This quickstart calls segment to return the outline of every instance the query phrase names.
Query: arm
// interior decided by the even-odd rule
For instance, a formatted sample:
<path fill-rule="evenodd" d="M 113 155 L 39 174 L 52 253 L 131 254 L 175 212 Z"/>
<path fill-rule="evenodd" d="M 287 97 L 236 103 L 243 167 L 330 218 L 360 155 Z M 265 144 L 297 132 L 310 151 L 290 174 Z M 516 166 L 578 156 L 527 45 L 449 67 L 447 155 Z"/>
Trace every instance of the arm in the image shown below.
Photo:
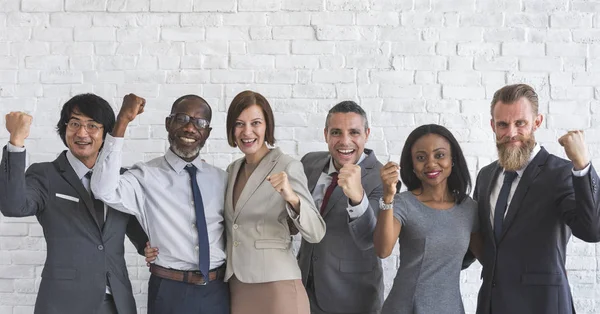
<path fill-rule="evenodd" d="M 482 258 L 483 260 L 483 238 L 481 233 L 479 232 L 475 232 L 471 234 L 469 246 L 469 249 L 466 254 L 470 253 L 481 263 L 483 263 Z M 465 261 L 463 258 L 463 265 Z"/>
<path fill-rule="evenodd" d="M 143 112 L 145 100 L 130 93 L 124 97 L 122 106 L 113 130 L 112 135 L 107 135 L 102 149 L 95 164 L 91 182 L 91 189 L 95 196 L 108 205 L 122 212 L 134 215 L 142 222 L 142 212 L 144 201 L 143 190 L 138 180 L 143 174 L 141 169 L 135 168 L 120 175 L 122 155 L 123 139 L 124 134 L 129 123 L 139 114 Z"/>
<path fill-rule="evenodd" d="M 316 208 L 313 200 L 307 186 L 307 180 L 301 163 L 293 160 L 288 166 L 286 170 L 287 176 L 289 179 L 289 184 L 299 199 L 298 210 L 292 210 L 288 204 L 287 209 L 288 213 L 294 225 L 306 241 L 310 243 L 319 243 L 325 234 L 326 228 L 325 222 Z"/>
<path fill-rule="evenodd" d="M 44 209 L 48 195 L 48 182 L 44 167 L 33 164 L 25 174 L 26 155 L 24 145 L 24 141 L 28 137 L 32 120 L 31 116 L 21 112 L 12 112 L 6 115 L 6 128 L 10 135 L 10 141 L 3 151 L 2 160 L 0 164 L 0 210 L 5 216 L 12 217 L 20 217 L 36 215 Z"/>
<path fill-rule="evenodd" d="M 483 265 L 483 257 L 484 243 L 483 232 L 471 233 L 471 239 L 469 247 L 463 259 L 461 270 L 467 269 L 476 259 Z M 476 203 L 478 203 L 479 190 L 477 189 L 481 186 L 480 182 L 480 178 L 482 173 L 481 171 L 477 174 L 476 183 L 473 194 L 473 198 Z M 483 228 L 483 226 L 480 222 L 478 227 Z M 477 212 L 479 212 L 479 205 L 477 205 Z M 481 220 L 478 216 L 479 221 L 481 222 Z"/>
<path fill-rule="evenodd" d="M 374 234 L 373 240 L 377 255 L 381 258 L 385 258 L 390 255 L 401 232 L 402 223 L 394 217 L 394 210 L 380 210 Z M 398 198 L 397 189 L 397 184 L 399 181 L 399 166 L 393 162 L 388 162 L 385 166 L 380 169 L 380 176 L 383 183 L 383 202 L 386 204 L 392 204 L 396 207 L 401 205 Z"/>
<path fill-rule="evenodd" d="M 130 241 L 135 247 L 137 251 L 140 255 L 144 256 L 144 251 L 147 241 L 148 243 L 148 238 L 146 234 L 137 219 L 132 215 L 129 219 L 126 229 L 126 234 Z"/>

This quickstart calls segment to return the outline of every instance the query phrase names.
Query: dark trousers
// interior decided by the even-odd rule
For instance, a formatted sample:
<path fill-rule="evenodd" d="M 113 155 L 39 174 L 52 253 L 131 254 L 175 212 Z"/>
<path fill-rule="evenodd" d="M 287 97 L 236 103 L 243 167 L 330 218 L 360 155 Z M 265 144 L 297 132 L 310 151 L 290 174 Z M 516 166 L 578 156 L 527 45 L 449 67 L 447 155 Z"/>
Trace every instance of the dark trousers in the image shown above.
<path fill-rule="evenodd" d="M 230 302 L 229 285 L 221 280 L 215 280 L 210 282 L 205 285 L 197 285 L 165 279 L 152 275 L 149 280 L 148 295 L 148 314 L 230 314 Z"/>
<path fill-rule="evenodd" d="M 98 314 L 116 314 L 118 313 L 116 307 L 113 297 L 109 294 L 105 294 L 104 300 L 103 301 L 98 312 Z"/>

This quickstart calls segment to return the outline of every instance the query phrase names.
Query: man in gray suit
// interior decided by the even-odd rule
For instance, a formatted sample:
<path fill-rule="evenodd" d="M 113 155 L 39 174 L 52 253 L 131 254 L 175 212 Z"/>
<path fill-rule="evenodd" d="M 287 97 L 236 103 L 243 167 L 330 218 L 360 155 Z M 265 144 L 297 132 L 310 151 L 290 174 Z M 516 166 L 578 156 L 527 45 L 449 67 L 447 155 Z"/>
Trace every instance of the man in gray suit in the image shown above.
<path fill-rule="evenodd" d="M 376 158 L 372 150 L 364 148 L 370 132 L 366 115 L 363 109 L 353 101 L 344 101 L 333 107 L 328 113 L 324 133 L 329 152 L 309 152 L 302 160 L 310 191 L 327 225 L 327 232 L 321 242 L 315 244 L 302 241 L 298 258 L 303 280 L 310 300 L 312 314 L 344 313 L 349 314 L 369 314 L 380 312 L 383 300 L 383 287 L 381 262 L 374 251 L 372 239 L 379 207 L 379 201 L 383 194 L 379 171 L 382 165 Z"/>
<path fill-rule="evenodd" d="M 26 156 L 24 142 L 29 135 L 32 117 L 22 112 L 12 112 L 6 115 L 6 127 L 10 135 L 10 142 L 4 147 L 0 169 L 0 210 L 6 217 L 22 217 L 35 215 L 42 227 L 47 245 L 47 254 L 35 307 L 35 314 L 130 314 L 137 313 L 124 257 L 124 237 L 126 233 L 142 255 L 147 238 L 136 218 L 109 208 L 90 194 L 89 179 L 105 135 L 112 130 L 115 120 L 114 112 L 105 100 L 93 94 L 84 94 L 73 97 L 63 106 L 57 127 L 58 133 L 68 149 L 52 162 L 32 164 L 25 173 Z"/>

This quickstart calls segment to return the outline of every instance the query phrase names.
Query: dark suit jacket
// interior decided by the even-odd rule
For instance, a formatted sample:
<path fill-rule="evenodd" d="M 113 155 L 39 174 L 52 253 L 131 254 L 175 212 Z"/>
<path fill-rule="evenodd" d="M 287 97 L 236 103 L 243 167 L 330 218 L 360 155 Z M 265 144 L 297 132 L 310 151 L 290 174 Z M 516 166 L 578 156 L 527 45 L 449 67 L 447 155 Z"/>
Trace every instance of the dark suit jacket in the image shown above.
<path fill-rule="evenodd" d="M 573 163 L 548 153 L 542 148 L 525 170 L 509 206 L 500 240 L 496 244 L 490 218 L 490 192 L 501 170 L 497 161 L 483 168 L 478 175 L 474 196 L 479 205 L 481 231 L 484 237 L 483 282 L 479 295 L 477 314 L 529 313 L 560 314 L 574 313 L 572 297 L 565 268 L 566 247 L 571 233 L 587 242 L 600 242 L 600 204 L 599 177 L 592 166 L 588 175 L 583 177 L 575 177 L 572 173 Z"/>
<path fill-rule="evenodd" d="M 298 257 L 304 284 L 307 285 L 309 273 L 313 274 L 312 285 L 317 299 L 309 302 L 317 302 L 318 307 L 327 312 L 336 313 L 364 313 L 379 312 L 383 302 L 383 286 L 382 265 L 374 250 L 373 243 L 373 234 L 376 224 L 376 218 L 379 211 L 378 201 L 383 196 L 383 191 L 379 171 L 382 165 L 376 158 L 373 151 L 365 149 L 367 156 L 361 163 L 363 188 L 369 200 L 369 206 L 365 213 L 351 222 L 347 213 L 348 199 L 338 185 L 332 193 L 323 215 L 326 225 L 327 231 L 320 243 L 309 243 L 303 239 Z M 316 152 L 305 155 L 301 160 L 308 180 L 308 188 L 312 193 L 320 176 L 330 159 L 329 152 Z"/>
<path fill-rule="evenodd" d="M 8 153 L 5 146 L 0 167 L 0 210 L 5 216 L 12 217 L 36 216 L 42 227 L 47 245 L 47 255 L 35 307 L 35 314 L 69 314 L 96 313 L 104 298 L 107 281 L 110 286 L 119 314 L 137 313 L 124 257 L 124 236 L 126 232 L 141 254 L 148 237 L 134 217 L 109 208 L 102 231 L 94 217 L 93 201 L 69 163 L 64 152 L 53 162 L 37 163 L 30 166 L 25 173 L 25 153 Z"/>

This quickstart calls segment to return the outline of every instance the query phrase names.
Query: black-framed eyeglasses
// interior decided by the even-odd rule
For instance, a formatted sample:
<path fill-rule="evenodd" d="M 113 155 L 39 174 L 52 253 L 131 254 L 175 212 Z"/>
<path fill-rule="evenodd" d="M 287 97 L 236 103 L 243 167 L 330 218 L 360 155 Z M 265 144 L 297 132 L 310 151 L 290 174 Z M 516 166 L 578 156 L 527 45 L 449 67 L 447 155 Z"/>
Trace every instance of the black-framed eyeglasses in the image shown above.
<path fill-rule="evenodd" d="M 169 119 L 172 119 L 173 122 L 177 124 L 182 126 L 186 125 L 190 122 L 199 130 L 208 128 L 210 124 L 206 119 L 192 117 L 184 113 L 173 113 L 168 116 Z"/>
<path fill-rule="evenodd" d="M 91 123 L 86 123 L 84 124 L 77 120 L 70 120 L 69 122 L 65 123 L 65 124 L 69 130 L 77 132 L 82 126 L 83 126 L 88 134 L 93 135 L 98 133 L 103 127 L 102 125 L 95 123 L 89 122 Z"/>

